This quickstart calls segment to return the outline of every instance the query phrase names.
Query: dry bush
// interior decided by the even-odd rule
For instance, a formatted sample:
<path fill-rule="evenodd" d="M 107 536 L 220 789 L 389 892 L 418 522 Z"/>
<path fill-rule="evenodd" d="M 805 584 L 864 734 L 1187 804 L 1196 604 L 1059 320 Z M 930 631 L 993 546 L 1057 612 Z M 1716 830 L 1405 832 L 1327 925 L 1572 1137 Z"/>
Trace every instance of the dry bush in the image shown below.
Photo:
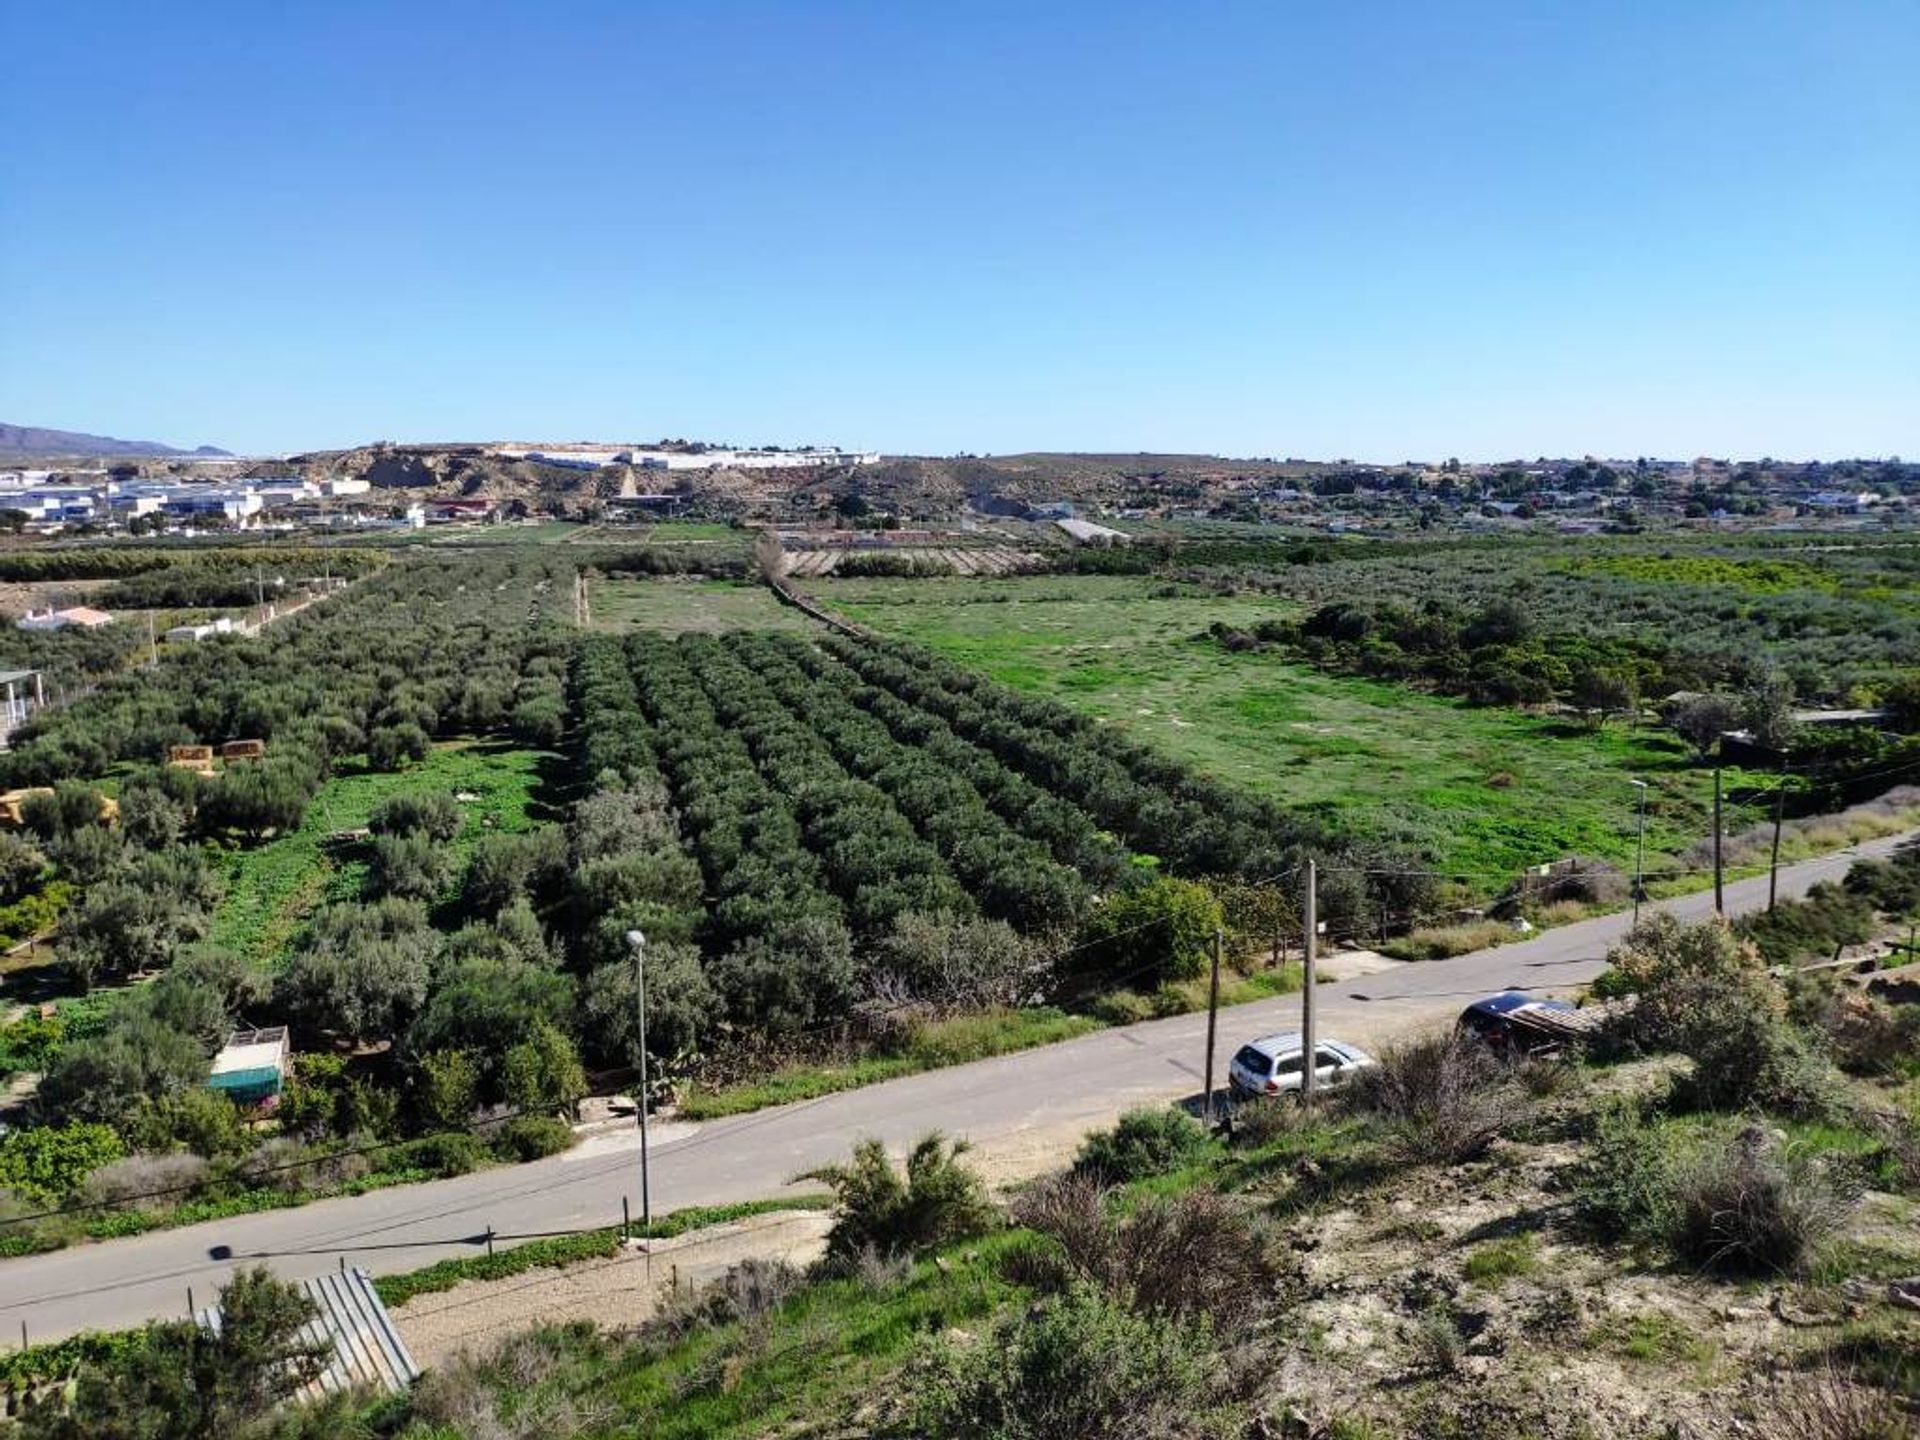
<path fill-rule="evenodd" d="M 1304 1106 L 1292 1099 L 1257 1098 L 1238 1103 L 1230 1113 L 1227 1133 L 1230 1146 L 1236 1149 L 1257 1149 L 1262 1148 L 1299 1129 L 1312 1118 Z"/>
<path fill-rule="evenodd" d="M 603 1428 L 611 1417 L 605 1406 L 585 1405 L 566 1394 L 540 1393 L 540 1387 L 597 1343 L 591 1325 L 518 1332 L 480 1357 L 465 1351 L 425 1374 L 410 1394 L 412 1418 L 445 1429 L 463 1440 L 565 1440 Z"/>
<path fill-rule="evenodd" d="M 278 1136 L 265 1141 L 248 1156 L 239 1168 L 239 1177 L 250 1186 L 275 1189 L 287 1193 L 336 1188 L 369 1173 L 372 1163 L 366 1154 L 354 1153 L 329 1153 L 325 1148 L 308 1144 L 290 1136 Z M 350 1141 L 347 1148 L 350 1152 L 356 1146 Z"/>
<path fill-rule="evenodd" d="M 1840 1231 L 1860 1199 L 1860 1188 L 1828 1166 L 1784 1154 L 1778 1142 L 1762 1127 L 1749 1125 L 1722 1144 L 1704 1146 L 1678 1163 L 1672 1177 L 1674 1247 L 1681 1256 L 1707 1268 L 1736 1273 L 1782 1273 L 1800 1266 L 1819 1243 Z"/>
<path fill-rule="evenodd" d="M 1754 1433 L 1762 1440 L 1906 1440 L 1914 1434 L 1914 1420 L 1896 1398 L 1884 1391 L 1862 1383 L 1829 1361 L 1824 1361 L 1810 1372 L 1790 1373 L 1777 1380 Z"/>
<path fill-rule="evenodd" d="M 805 1285 L 805 1272 L 785 1261 L 751 1258 L 730 1267 L 720 1278 L 705 1286 L 671 1293 L 642 1328 L 649 1339 L 676 1339 L 704 1328 L 754 1320 L 775 1310 Z"/>
<path fill-rule="evenodd" d="M 183 1152 L 163 1155 L 131 1155 L 98 1167 L 87 1175 L 82 1188 L 87 1200 L 93 1204 L 114 1207 L 139 1205 L 143 1196 L 155 1196 L 163 1205 L 188 1199 L 193 1191 L 206 1181 L 210 1166 L 203 1157 Z"/>
<path fill-rule="evenodd" d="M 1193 1190 L 1171 1199 L 1154 1197 L 1124 1217 L 1111 1214 L 1104 1189 L 1085 1177 L 1066 1176 L 1036 1185 L 1016 1205 L 1016 1221 L 1054 1239 L 1074 1276 L 1088 1280 L 1131 1311 L 1158 1316 L 1207 1317 L 1220 1328 L 1245 1327 L 1250 1317 L 1267 1318 L 1276 1313 L 1278 1301 L 1298 1277 L 1297 1267 L 1280 1248 L 1268 1226 L 1239 1202 L 1209 1191 Z"/>
<path fill-rule="evenodd" d="M 1376 1066 L 1359 1071 L 1349 1090 L 1350 1102 L 1356 1109 L 1379 1116 L 1390 1125 L 1389 1150 L 1408 1162 L 1456 1162 L 1481 1155 L 1500 1133 L 1527 1117 L 1530 1099 L 1510 1068 L 1472 1037 L 1452 1033 L 1417 1040 L 1385 1050 Z"/>

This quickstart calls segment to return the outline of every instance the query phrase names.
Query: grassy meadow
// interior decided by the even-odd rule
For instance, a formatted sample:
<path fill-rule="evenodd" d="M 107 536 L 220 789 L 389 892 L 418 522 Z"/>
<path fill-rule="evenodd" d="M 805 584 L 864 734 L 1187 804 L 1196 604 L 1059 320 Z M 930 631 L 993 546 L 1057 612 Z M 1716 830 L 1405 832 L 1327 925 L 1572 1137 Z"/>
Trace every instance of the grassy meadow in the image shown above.
<path fill-rule="evenodd" d="M 595 578 L 589 581 L 591 628 L 600 631 L 657 630 L 675 634 L 689 632 L 716 633 L 731 630 L 807 630 L 814 624 L 805 615 L 778 600 L 767 586 L 758 582 L 708 578 Z"/>
<path fill-rule="evenodd" d="M 1560 718 L 1463 703 L 1368 679 L 1332 675 L 1264 653 L 1231 654 L 1200 637 L 1216 621 L 1239 627 L 1295 612 L 1291 601 L 1258 595 L 1226 597 L 1144 576 L 1040 576 L 991 579 L 833 580 L 816 587 L 826 604 L 876 631 L 911 639 L 1016 688 L 1052 697 L 1119 725 L 1212 773 L 1294 805 L 1318 807 L 1368 831 L 1409 831 L 1448 867 L 1474 879 L 1569 854 L 1605 857 L 1630 869 L 1635 855 L 1635 777 L 1649 780 L 1648 856 L 1679 854 L 1711 828 L 1711 778 L 1691 764 L 1685 746 L 1666 732 L 1611 724 L 1596 733 Z M 1729 829 L 1754 818 L 1735 813 Z"/>

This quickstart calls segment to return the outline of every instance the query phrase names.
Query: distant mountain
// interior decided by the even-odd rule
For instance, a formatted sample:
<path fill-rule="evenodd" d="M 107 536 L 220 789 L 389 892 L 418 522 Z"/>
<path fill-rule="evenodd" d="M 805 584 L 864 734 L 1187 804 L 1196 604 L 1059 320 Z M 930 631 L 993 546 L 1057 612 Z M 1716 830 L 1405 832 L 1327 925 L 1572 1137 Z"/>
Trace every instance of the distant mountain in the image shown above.
<path fill-rule="evenodd" d="M 189 456 L 226 457 L 230 452 L 208 445 L 186 450 L 150 441 L 132 441 L 83 433 L 0 423 L 0 455 L 65 456 Z"/>

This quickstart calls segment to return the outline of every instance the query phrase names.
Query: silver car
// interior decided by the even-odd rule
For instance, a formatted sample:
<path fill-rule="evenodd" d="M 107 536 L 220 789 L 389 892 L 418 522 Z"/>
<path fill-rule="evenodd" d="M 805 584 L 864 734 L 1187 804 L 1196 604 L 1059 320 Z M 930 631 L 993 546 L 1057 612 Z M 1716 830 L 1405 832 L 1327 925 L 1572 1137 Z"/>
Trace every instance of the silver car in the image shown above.
<path fill-rule="evenodd" d="M 1282 1032 L 1257 1039 L 1242 1047 L 1234 1056 L 1229 1069 L 1229 1086 L 1234 1099 L 1298 1095 L 1303 1085 L 1303 1042 L 1299 1032 Z M 1316 1043 L 1315 1091 L 1336 1088 L 1351 1079 L 1360 1070 L 1377 1064 L 1373 1057 L 1357 1046 L 1335 1039 L 1322 1039 Z"/>

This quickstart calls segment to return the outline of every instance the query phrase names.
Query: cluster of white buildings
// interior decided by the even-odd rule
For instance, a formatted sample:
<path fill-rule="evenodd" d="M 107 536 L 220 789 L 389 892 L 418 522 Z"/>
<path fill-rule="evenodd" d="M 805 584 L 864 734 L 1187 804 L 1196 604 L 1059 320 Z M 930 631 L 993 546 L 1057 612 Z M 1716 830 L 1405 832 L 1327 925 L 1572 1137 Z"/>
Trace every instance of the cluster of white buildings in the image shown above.
<path fill-rule="evenodd" d="M 185 522 L 214 516 L 242 528 L 267 511 L 306 501 L 363 495 L 372 487 L 365 479 L 334 478 L 311 481 L 295 476 L 253 478 L 216 482 L 156 479 L 117 479 L 104 471 L 86 472 L 0 471 L 0 510 L 18 510 L 36 528 L 57 528 L 71 524 L 123 524 L 145 516 L 160 515 Z"/>
<path fill-rule="evenodd" d="M 648 470 L 691 471 L 724 468 L 765 469 L 825 468 L 878 463 L 879 452 L 854 452 L 828 446 L 786 450 L 741 449 L 662 450 L 628 446 L 558 445 L 549 447 L 497 446 L 490 452 L 499 457 L 588 470 L 624 465 Z"/>

